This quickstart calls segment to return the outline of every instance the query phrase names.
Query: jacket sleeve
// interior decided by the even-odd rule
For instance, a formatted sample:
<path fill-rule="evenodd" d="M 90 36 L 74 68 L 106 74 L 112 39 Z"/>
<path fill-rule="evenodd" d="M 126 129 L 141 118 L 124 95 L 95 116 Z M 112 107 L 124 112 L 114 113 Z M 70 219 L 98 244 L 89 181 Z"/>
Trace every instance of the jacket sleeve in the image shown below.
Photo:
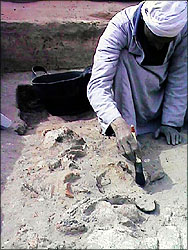
<path fill-rule="evenodd" d="M 121 50 L 127 46 L 127 28 L 128 22 L 125 17 L 125 13 L 123 11 L 115 15 L 109 23 L 99 41 L 94 58 L 94 62 L 92 70 L 92 74 L 89 83 L 88 82 L 87 95 L 90 103 L 97 115 L 102 128 L 103 133 L 104 133 L 112 121 L 121 116 L 119 112 L 113 99 L 112 84 L 113 86 L 113 79 L 115 75 L 118 61 Z"/>
<path fill-rule="evenodd" d="M 177 127 L 182 127 L 184 122 L 184 119 L 187 107 L 187 32 L 184 32 L 184 36 L 183 34 L 181 41 L 179 43 L 176 47 L 170 62 L 169 66 L 169 70 L 165 92 L 163 107 L 162 120 L 161 124 Z"/>

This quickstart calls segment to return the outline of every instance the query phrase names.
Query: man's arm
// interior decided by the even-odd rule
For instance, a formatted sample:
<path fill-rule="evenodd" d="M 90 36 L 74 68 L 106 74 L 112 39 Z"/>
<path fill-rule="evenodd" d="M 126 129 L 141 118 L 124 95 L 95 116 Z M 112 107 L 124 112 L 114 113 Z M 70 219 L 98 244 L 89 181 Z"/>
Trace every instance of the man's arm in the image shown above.
<path fill-rule="evenodd" d="M 172 144 L 174 145 L 178 144 L 182 142 L 182 138 L 180 134 L 180 129 L 183 125 L 185 115 L 187 108 L 187 34 L 186 29 L 187 31 L 187 24 L 182 32 L 184 34 L 181 40 L 178 45 L 177 45 L 173 54 L 170 62 L 166 88 L 165 91 L 165 95 L 164 99 L 161 126 L 155 133 L 155 138 L 159 137 L 160 133 L 164 134 L 166 138 L 168 144 Z"/>
<path fill-rule="evenodd" d="M 123 118 L 119 117 L 118 118 L 114 120 L 111 124 L 111 126 L 115 133 L 117 142 L 117 146 L 119 150 L 120 153 L 125 155 L 128 159 L 134 162 L 135 160 L 135 156 L 134 152 L 138 151 L 138 147 L 137 142 L 133 136 L 131 132 L 131 128 L 126 122 Z"/>
<path fill-rule="evenodd" d="M 110 21 L 105 31 L 101 37 L 94 57 L 94 64 L 92 69 L 92 73 L 90 81 L 88 85 L 88 90 L 87 92 L 89 100 L 101 123 L 103 132 L 104 134 L 109 126 L 116 118 L 121 117 L 121 115 L 118 110 L 115 102 L 113 99 L 112 86 L 120 53 L 122 49 L 127 47 L 127 30 L 128 21 L 125 16 L 124 12 L 120 12 Z"/>
<path fill-rule="evenodd" d="M 184 34 L 181 40 L 177 46 L 173 54 L 170 62 L 166 88 L 165 90 L 165 94 L 163 106 L 162 120 L 162 124 L 174 127 L 181 127 L 183 126 L 184 118 L 186 112 L 187 106 L 187 32 L 184 32 Z M 186 26 L 183 30 L 187 29 L 187 25 Z"/>
<path fill-rule="evenodd" d="M 130 160 L 134 160 L 134 152 L 137 148 L 137 143 L 131 133 L 130 127 L 122 117 L 117 108 L 114 100 L 112 91 L 113 79 L 115 75 L 118 61 L 121 50 L 127 48 L 127 30 L 128 20 L 127 20 L 124 12 L 120 12 L 111 20 L 106 29 L 99 42 L 94 59 L 94 65 L 92 69 L 92 75 L 90 81 L 88 85 L 88 98 L 101 123 L 103 132 L 104 133 L 106 132 L 107 128 L 111 127 L 115 133 L 117 141 L 117 145 L 119 150 L 121 154 L 126 154 Z"/>

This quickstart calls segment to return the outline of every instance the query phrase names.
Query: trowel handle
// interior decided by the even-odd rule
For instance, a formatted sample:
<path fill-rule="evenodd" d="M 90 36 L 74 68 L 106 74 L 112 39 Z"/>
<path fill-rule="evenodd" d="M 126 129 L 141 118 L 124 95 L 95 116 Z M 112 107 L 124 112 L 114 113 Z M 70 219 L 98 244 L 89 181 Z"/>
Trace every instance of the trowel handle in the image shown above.
<path fill-rule="evenodd" d="M 133 136 L 137 143 L 136 133 L 135 130 L 134 125 L 131 125 L 131 132 Z M 140 163 L 141 161 L 141 159 L 137 157 L 136 153 L 135 152 L 136 163 Z"/>
<path fill-rule="evenodd" d="M 134 125 L 131 125 L 131 132 L 135 140 L 137 141 L 136 137 L 136 133 L 135 130 Z"/>

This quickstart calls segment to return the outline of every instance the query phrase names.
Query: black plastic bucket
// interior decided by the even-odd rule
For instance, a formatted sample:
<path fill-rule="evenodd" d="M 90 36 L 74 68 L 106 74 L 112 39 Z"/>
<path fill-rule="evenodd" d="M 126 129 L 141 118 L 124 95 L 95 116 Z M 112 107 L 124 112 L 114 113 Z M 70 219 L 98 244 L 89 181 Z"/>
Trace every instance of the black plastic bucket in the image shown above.
<path fill-rule="evenodd" d="M 36 77 L 32 80 L 32 84 L 35 89 L 38 93 L 39 96 L 47 111 L 53 115 L 59 115 L 57 116 L 66 115 L 76 115 L 87 111 L 92 110 L 89 102 L 87 96 L 87 85 L 90 79 L 91 75 L 91 67 L 86 68 L 85 72 L 77 71 L 73 71 L 62 73 L 49 74 L 44 68 L 45 75 L 36 76 L 36 70 L 41 68 L 34 67 L 33 72 Z"/>

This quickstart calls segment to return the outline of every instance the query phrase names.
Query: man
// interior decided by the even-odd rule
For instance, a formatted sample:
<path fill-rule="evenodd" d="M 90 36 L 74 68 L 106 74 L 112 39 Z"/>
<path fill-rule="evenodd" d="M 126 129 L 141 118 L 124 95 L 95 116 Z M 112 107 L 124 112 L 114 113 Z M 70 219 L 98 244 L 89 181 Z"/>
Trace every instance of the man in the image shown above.
<path fill-rule="evenodd" d="M 160 134 L 164 134 L 168 144 L 175 145 L 181 143 L 180 129 L 184 122 L 184 118 L 187 107 L 187 1 L 145 1 L 135 6 L 129 7 L 115 15 L 109 23 L 99 41 L 94 58 L 94 62 L 91 79 L 88 85 L 88 98 L 99 119 L 102 129 L 103 134 L 110 135 L 114 130 L 117 140 L 117 145 L 121 152 L 130 156 L 138 149 L 137 143 L 131 133 L 130 125 L 135 125 L 137 135 L 151 132 L 155 132 L 155 138 L 158 138 Z"/>

